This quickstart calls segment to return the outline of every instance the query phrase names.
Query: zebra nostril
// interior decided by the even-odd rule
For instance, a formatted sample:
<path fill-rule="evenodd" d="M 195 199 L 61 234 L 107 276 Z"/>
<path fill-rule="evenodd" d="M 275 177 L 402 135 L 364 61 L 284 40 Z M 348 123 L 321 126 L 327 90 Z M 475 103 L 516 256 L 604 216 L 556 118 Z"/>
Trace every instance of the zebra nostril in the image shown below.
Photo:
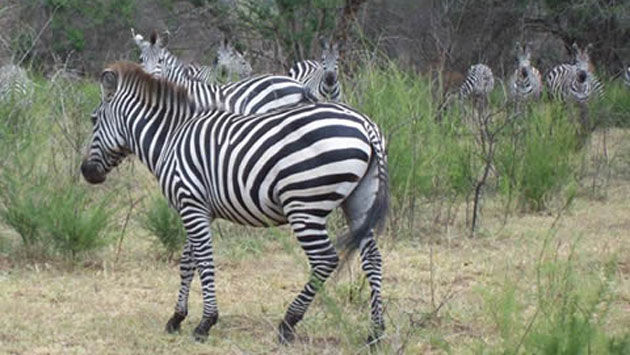
<path fill-rule="evenodd" d="M 324 80 L 325 80 L 326 85 L 330 86 L 334 85 L 334 84 L 336 80 L 336 76 L 334 72 L 328 72 L 330 73 L 326 73 Z"/>
<path fill-rule="evenodd" d="M 582 70 L 578 72 L 577 76 L 578 82 L 582 83 L 586 81 L 587 77 L 587 73 L 583 70 Z"/>
<path fill-rule="evenodd" d="M 527 70 L 526 68 L 522 68 L 521 70 L 521 74 L 523 78 L 526 78 L 528 75 Z"/>

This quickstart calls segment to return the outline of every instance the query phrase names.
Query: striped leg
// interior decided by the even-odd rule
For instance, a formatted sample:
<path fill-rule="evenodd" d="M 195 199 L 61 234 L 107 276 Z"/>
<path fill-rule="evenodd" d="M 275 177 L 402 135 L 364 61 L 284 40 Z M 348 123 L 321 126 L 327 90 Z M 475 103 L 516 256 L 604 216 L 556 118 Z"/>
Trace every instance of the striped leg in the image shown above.
<path fill-rule="evenodd" d="M 195 263 L 192 254 L 190 243 L 187 241 L 184 247 L 180 261 L 180 277 L 181 281 L 180 288 L 174 314 L 168 322 L 166 326 L 166 331 L 169 333 L 173 333 L 180 330 L 180 325 L 187 315 L 188 311 L 188 298 L 191 284 L 194 277 L 195 269 Z"/>
<path fill-rule="evenodd" d="M 373 333 L 368 339 L 368 343 L 372 343 L 378 340 L 382 335 L 385 329 L 383 317 L 383 309 L 381 295 L 382 267 L 382 257 L 377 247 L 376 241 L 373 237 L 373 232 L 370 230 L 370 237 L 363 240 L 360 249 L 361 264 L 362 268 L 365 273 L 371 288 L 370 307 L 371 305 L 371 317 L 373 325 Z"/>
<path fill-rule="evenodd" d="M 215 286 L 214 280 L 215 276 L 215 269 L 213 257 L 212 237 L 208 212 L 204 209 L 196 206 L 189 206 L 182 209 L 181 214 L 183 223 L 187 232 L 188 241 L 191 250 L 192 258 L 196 264 L 201 283 L 203 302 L 203 313 L 202 318 L 198 326 L 194 330 L 193 335 L 197 341 L 203 341 L 207 339 L 210 328 L 218 321 L 218 309 L 216 301 Z"/>
<path fill-rule="evenodd" d="M 311 269 L 311 275 L 310 279 L 302 290 L 290 305 L 285 315 L 284 319 L 279 326 L 279 342 L 284 343 L 290 342 L 295 338 L 294 329 L 295 325 L 301 320 L 312 301 L 316 293 L 338 265 L 339 259 L 337 254 L 327 234 L 326 229 L 325 220 L 319 217 L 309 218 L 303 218 L 297 217 L 290 219 L 291 226 L 308 258 Z"/>

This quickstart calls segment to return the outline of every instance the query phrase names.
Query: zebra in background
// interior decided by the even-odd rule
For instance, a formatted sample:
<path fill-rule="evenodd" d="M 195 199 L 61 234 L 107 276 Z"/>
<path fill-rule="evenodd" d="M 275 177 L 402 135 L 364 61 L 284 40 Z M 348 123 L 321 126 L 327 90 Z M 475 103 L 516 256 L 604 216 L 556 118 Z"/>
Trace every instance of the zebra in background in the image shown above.
<path fill-rule="evenodd" d="M 627 66 L 624 71 L 624 84 L 628 87 L 630 87 L 630 66 Z"/>
<path fill-rule="evenodd" d="M 522 45 L 518 41 L 516 44 L 516 54 L 518 63 L 518 67 L 514 71 L 509 81 L 509 93 L 514 101 L 526 101 L 532 99 L 539 99 L 541 95 L 543 86 L 541 74 L 536 68 L 531 65 L 531 48 L 529 44 Z"/>
<path fill-rule="evenodd" d="M 34 90 L 34 84 L 28 76 L 26 70 L 17 65 L 11 64 L 0 67 L 0 102 L 29 102 Z"/>
<path fill-rule="evenodd" d="M 283 107 L 304 103 L 309 103 L 316 100 L 309 92 L 302 83 L 285 76 L 269 75 L 260 75 L 236 82 L 219 86 L 207 84 L 204 80 L 201 80 L 198 67 L 185 64 L 181 61 L 166 48 L 167 38 L 153 32 L 149 41 L 145 41 L 141 35 L 134 34 L 134 39 L 141 50 L 140 60 L 145 71 L 156 77 L 161 77 L 186 88 L 200 109 L 219 109 L 242 114 L 263 113 Z"/>
<path fill-rule="evenodd" d="M 220 74 L 222 71 L 230 82 L 235 75 L 238 80 L 251 76 L 252 68 L 249 62 L 245 59 L 244 54 L 235 50 L 227 40 L 225 40 L 221 43 L 217 52 L 216 67 L 216 71 Z"/>
<path fill-rule="evenodd" d="M 480 103 L 483 107 L 487 103 L 488 97 L 494 86 L 494 76 L 491 69 L 486 64 L 475 64 L 470 67 L 466 77 L 460 88 L 459 95 L 461 99 L 472 98 L 476 103 Z"/>
<path fill-rule="evenodd" d="M 555 67 L 546 75 L 546 83 L 549 90 L 549 94 L 551 98 L 563 101 L 575 101 L 579 103 L 584 103 L 595 97 L 601 97 L 604 93 L 604 86 L 593 73 L 593 66 L 590 60 L 589 52 L 592 47 L 591 43 L 585 49 L 581 49 L 575 42 L 572 47 L 574 52 L 575 64 L 562 64 Z"/>
<path fill-rule="evenodd" d="M 265 227 L 289 224 L 309 259 L 312 276 L 289 307 L 278 329 L 280 342 L 294 340 L 294 328 L 303 317 L 318 290 L 339 264 L 340 259 L 326 231 L 326 220 L 333 208 L 342 207 L 350 229 L 341 243 L 344 260 L 354 250 L 359 249 L 362 266 L 371 288 L 370 304 L 373 333 L 370 340 L 378 339 L 384 331 L 383 308 L 381 297 L 382 259 L 376 244 L 375 233 L 384 223 L 389 202 L 387 162 L 384 139 L 378 127 L 366 117 L 346 106 L 334 103 L 318 103 L 291 108 L 262 115 L 244 116 L 221 111 L 197 112 L 185 89 L 163 79 L 154 78 L 135 63 L 118 62 L 108 67 L 101 76 L 102 101 L 92 115 L 93 131 L 89 150 L 81 165 L 81 172 L 87 182 L 94 184 L 104 183 L 108 173 L 129 154 L 135 154 L 156 177 L 167 200 L 180 214 L 188 236 L 187 252 L 198 268 L 201 280 L 203 300 L 203 318 L 194 331 L 195 338 L 203 341 L 218 318 L 214 276 L 215 272 L 210 224 L 212 219 L 221 218 L 245 225 Z M 169 332 L 177 331 L 187 314 L 188 289 L 181 288 L 175 311 L 166 328 Z"/>
<path fill-rule="evenodd" d="M 296 62 L 289 71 L 289 76 L 294 79 L 305 84 L 314 96 L 321 100 L 327 100 L 339 102 L 342 98 L 338 67 L 339 51 L 337 43 L 332 45 L 327 41 L 322 41 L 322 52 L 321 63 L 314 60 L 307 60 Z"/>

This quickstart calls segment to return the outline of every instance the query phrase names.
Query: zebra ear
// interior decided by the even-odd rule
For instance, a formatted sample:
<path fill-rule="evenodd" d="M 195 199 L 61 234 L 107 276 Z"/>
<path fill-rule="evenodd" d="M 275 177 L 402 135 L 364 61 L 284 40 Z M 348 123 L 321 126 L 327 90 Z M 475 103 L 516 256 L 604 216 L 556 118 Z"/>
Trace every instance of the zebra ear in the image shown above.
<path fill-rule="evenodd" d="M 580 48 L 579 50 L 579 47 L 575 41 L 572 45 L 572 49 L 576 52 L 575 53 L 579 52 Z"/>
<path fill-rule="evenodd" d="M 102 100 L 106 101 L 110 101 L 112 97 L 113 97 L 115 93 L 117 88 L 118 80 L 116 73 L 110 69 L 106 69 L 101 76 L 101 84 Z"/>
<path fill-rule="evenodd" d="M 144 43 L 144 39 L 142 35 L 138 34 L 136 34 L 134 28 L 131 28 L 131 30 L 132 36 L 135 42 L 138 47 L 143 47 Z"/>
<path fill-rule="evenodd" d="M 593 47 L 593 45 L 594 44 L 590 43 L 586 46 L 585 51 L 586 53 L 590 53 Z"/>

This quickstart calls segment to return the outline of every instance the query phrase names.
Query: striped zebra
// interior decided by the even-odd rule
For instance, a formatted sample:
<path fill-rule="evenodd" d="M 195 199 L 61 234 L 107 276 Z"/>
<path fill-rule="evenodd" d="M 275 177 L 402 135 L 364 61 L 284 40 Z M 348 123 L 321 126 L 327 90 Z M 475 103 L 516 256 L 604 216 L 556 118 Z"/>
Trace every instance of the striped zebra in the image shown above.
<path fill-rule="evenodd" d="M 459 94 L 461 99 L 465 99 L 470 97 L 476 100 L 480 99 L 485 102 L 494 87 L 494 77 L 491 69 L 486 64 L 475 64 L 470 67 L 466 77 L 460 88 Z"/>
<path fill-rule="evenodd" d="M 141 35 L 134 34 L 134 39 L 141 50 L 140 59 L 144 70 L 156 77 L 161 77 L 186 88 L 189 94 L 200 109 L 220 109 L 239 114 L 265 113 L 283 107 L 312 102 L 316 100 L 309 92 L 302 83 L 285 76 L 269 75 L 260 75 L 220 86 L 207 84 L 203 79 L 203 69 L 193 65 L 185 64 L 169 51 L 166 49 L 167 37 L 153 32 L 149 41 L 145 41 Z"/>
<path fill-rule="evenodd" d="M 0 102 L 28 102 L 34 90 L 34 83 L 29 78 L 26 71 L 18 65 L 11 64 L 0 67 Z"/>
<path fill-rule="evenodd" d="M 629 66 L 625 68 L 624 73 L 624 84 L 628 87 L 630 87 L 630 66 Z"/>
<path fill-rule="evenodd" d="M 290 77 L 304 84 L 309 89 L 312 94 L 320 100 L 341 101 L 341 85 L 339 81 L 338 68 L 339 51 L 336 42 L 332 47 L 327 40 L 322 43 L 323 50 L 322 51 L 321 63 L 314 60 L 307 60 L 296 62 L 288 73 Z"/>
<path fill-rule="evenodd" d="M 153 77 L 135 63 L 119 62 L 108 67 L 101 76 L 102 101 L 92 115 L 93 131 L 88 152 L 81 165 L 81 172 L 87 182 L 94 184 L 104 183 L 108 173 L 129 154 L 135 154 L 156 177 L 169 204 L 178 211 L 188 234 L 184 257 L 194 261 L 201 279 L 203 302 L 203 318 L 194 331 L 195 339 L 203 341 L 218 318 L 214 276 L 215 270 L 210 222 L 214 219 L 221 218 L 245 225 L 265 227 L 289 224 L 308 258 L 311 268 L 311 277 L 289 307 L 278 329 L 280 342 L 288 342 L 294 339 L 294 328 L 303 317 L 318 290 L 337 267 L 340 259 L 326 232 L 326 218 L 339 205 L 343 210 L 351 231 L 340 241 L 344 258 L 359 248 L 362 266 L 371 288 L 370 306 L 373 329 L 370 341 L 378 340 L 384 330 L 383 309 L 381 298 L 382 259 L 374 236 L 385 220 L 389 198 L 387 161 L 383 137 L 377 126 L 366 117 L 346 106 L 334 103 L 315 103 L 259 115 L 246 116 L 215 110 L 199 112 L 184 89 L 166 80 Z M 174 314 L 165 326 L 168 332 L 176 332 L 189 311 L 187 305 L 189 285 L 181 284 Z"/>
<path fill-rule="evenodd" d="M 546 75 L 546 82 L 550 97 L 562 101 L 575 101 L 579 103 L 583 103 L 588 101 L 594 97 L 601 97 L 604 93 L 604 86 L 597 78 L 593 72 L 593 66 L 590 60 L 589 52 L 592 47 L 591 43 L 585 49 L 581 49 L 575 42 L 572 47 L 574 51 L 575 59 L 575 64 L 562 64 L 555 67 Z"/>
<path fill-rule="evenodd" d="M 539 99 L 541 95 L 543 86 L 541 74 L 536 68 L 531 65 L 531 49 L 529 44 L 522 45 L 518 41 L 516 44 L 516 50 L 518 66 L 514 71 L 509 81 L 509 93 L 511 98 L 516 101 L 526 101 L 532 99 Z"/>
<path fill-rule="evenodd" d="M 234 49 L 228 41 L 224 40 L 221 44 L 217 52 L 216 66 L 215 70 L 219 76 L 223 73 L 227 78 L 230 82 L 235 75 L 238 80 L 251 76 L 252 68 L 249 62 L 245 58 L 243 54 Z"/>

